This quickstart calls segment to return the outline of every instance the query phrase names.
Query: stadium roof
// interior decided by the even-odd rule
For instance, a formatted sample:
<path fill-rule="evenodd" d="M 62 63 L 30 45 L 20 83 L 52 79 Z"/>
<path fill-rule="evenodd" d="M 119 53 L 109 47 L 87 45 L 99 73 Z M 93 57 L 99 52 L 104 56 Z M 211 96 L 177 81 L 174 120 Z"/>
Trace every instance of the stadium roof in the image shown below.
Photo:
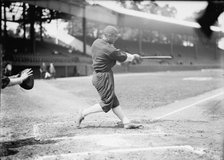
<path fill-rule="evenodd" d="M 192 31 L 192 28 L 200 28 L 200 26 L 198 23 L 194 22 L 185 21 L 181 20 L 178 20 L 174 18 L 163 17 L 163 16 L 151 14 L 133 10 L 127 9 L 120 7 L 113 6 L 107 5 L 104 3 L 97 3 L 101 6 L 107 8 L 120 14 L 119 24 L 127 25 L 131 25 L 139 28 L 150 26 L 150 29 L 162 30 L 165 31 L 170 32 L 168 31 L 177 32 L 182 32 L 180 33 Z M 222 31 L 220 27 L 214 26 L 212 26 L 211 29 L 218 32 Z M 164 21 L 166 24 L 165 28 L 164 26 Z M 190 27 L 190 31 L 189 29 Z"/>
<path fill-rule="evenodd" d="M 90 20 L 96 21 L 100 23 L 104 23 L 113 25 L 117 25 L 117 14 L 113 14 L 115 13 L 111 10 L 101 6 L 92 6 L 88 4 L 85 0 L 5 0 L 3 1 L 10 2 L 16 2 L 23 3 L 21 2 L 27 3 L 31 5 L 37 6 L 57 11 L 60 13 L 64 13 L 78 17 L 85 17 Z M 84 10 L 85 7 L 85 12 Z"/>
<path fill-rule="evenodd" d="M 86 4 L 87 3 L 86 0 L 54 0 L 53 1 L 56 2 L 60 3 L 61 2 L 74 5 L 81 6 Z M 34 2 L 39 2 L 37 1 L 41 2 L 52 1 L 53 0 L 2 0 L 4 1 L 2 2 L 6 1 L 7 2 L 27 2 L 25 3 Z"/>

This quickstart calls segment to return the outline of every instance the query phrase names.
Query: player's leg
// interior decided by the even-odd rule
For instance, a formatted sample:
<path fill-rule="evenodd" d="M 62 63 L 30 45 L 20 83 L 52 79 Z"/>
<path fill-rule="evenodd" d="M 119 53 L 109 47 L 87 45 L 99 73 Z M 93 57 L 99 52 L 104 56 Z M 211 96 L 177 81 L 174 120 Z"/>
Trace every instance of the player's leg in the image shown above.
<path fill-rule="evenodd" d="M 113 113 L 120 119 L 122 124 L 125 129 L 133 129 L 142 128 L 143 126 L 144 125 L 138 124 L 131 123 L 131 122 L 128 117 L 124 114 L 122 108 L 120 106 L 116 106 L 118 107 L 112 108 Z"/>
<path fill-rule="evenodd" d="M 103 112 L 103 110 L 101 106 L 99 105 L 101 104 L 96 104 L 88 108 L 83 110 L 79 115 L 77 122 L 77 127 L 79 127 L 81 123 L 87 115 L 96 113 L 101 112 Z"/>
<path fill-rule="evenodd" d="M 82 114 L 84 117 L 90 114 L 101 112 L 103 112 L 102 107 L 101 108 L 100 104 L 96 104 L 88 108 L 83 110 Z"/>
<path fill-rule="evenodd" d="M 108 92 L 111 92 L 109 88 L 108 90 L 108 86 L 111 84 L 108 84 L 107 79 L 107 78 L 109 74 L 107 73 L 95 73 L 94 71 L 93 75 L 92 82 L 96 89 L 99 94 L 100 97 L 102 102 L 100 103 L 102 104 L 96 104 L 88 108 L 83 110 L 79 115 L 77 122 L 77 127 L 79 127 L 81 123 L 84 119 L 84 117 L 90 114 L 101 112 L 105 112 L 109 111 L 108 108 L 109 105 L 105 104 L 104 102 L 109 100 L 105 100 L 105 96 L 106 97 Z"/>
<path fill-rule="evenodd" d="M 143 127 L 142 125 L 138 124 L 131 123 L 131 122 L 128 117 L 124 114 L 122 109 L 120 105 L 119 106 L 119 102 L 116 95 L 114 93 L 113 104 L 112 110 L 115 115 L 120 119 L 122 124 L 125 127 L 123 128 L 130 129 L 134 129 Z"/>
<path fill-rule="evenodd" d="M 120 106 L 116 106 L 118 107 L 112 108 L 113 113 L 121 120 L 122 124 L 126 124 L 130 123 L 130 120 L 128 118 L 123 112 Z"/>

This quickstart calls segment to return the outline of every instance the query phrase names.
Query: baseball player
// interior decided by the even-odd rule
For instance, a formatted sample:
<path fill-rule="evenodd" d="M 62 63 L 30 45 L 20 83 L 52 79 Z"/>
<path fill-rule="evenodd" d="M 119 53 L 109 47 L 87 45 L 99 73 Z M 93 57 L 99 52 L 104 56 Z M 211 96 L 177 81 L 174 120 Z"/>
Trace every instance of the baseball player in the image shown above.
<path fill-rule="evenodd" d="M 101 99 L 100 103 L 94 105 L 88 108 L 83 110 L 80 114 L 77 121 L 77 127 L 79 128 L 81 123 L 86 116 L 94 113 L 103 112 L 107 113 L 108 111 L 112 110 L 115 115 L 121 120 L 121 122 L 126 129 L 133 129 L 142 127 L 142 125 L 136 124 L 131 123 L 127 116 L 123 112 L 120 106 L 119 101 L 115 93 L 114 77 L 113 73 L 112 68 L 116 63 L 117 61 L 121 63 L 128 62 L 136 63 L 140 63 L 141 59 L 140 55 L 136 54 L 130 54 L 114 47 L 114 43 L 119 37 L 119 32 L 114 26 L 108 26 L 104 28 L 102 39 L 96 39 L 93 43 L 91 47 L 93 64 L 92 64 L 94 71 L 93 73 L 92 82 L 98 92 Z"/>

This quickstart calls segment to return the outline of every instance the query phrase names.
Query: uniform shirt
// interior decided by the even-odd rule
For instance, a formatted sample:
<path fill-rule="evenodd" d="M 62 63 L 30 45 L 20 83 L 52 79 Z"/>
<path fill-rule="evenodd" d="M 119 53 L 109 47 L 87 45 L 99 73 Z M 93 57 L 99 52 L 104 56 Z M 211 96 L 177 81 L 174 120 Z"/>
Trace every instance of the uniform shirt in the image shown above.
<path fill-rule="evenodd" d="M 116 63 L 116 61 L 123 62 L 127 59 L 127 57 L 126 53 L 118 49 L 117 49 L 111 44 L 102 39 L 98 39 L 94 41 L 91 47 L 92 57 L 93 63 L 93 67 L 94 71 L 99 72 L 107 72 L 111 71 L 111 69 Z"/>

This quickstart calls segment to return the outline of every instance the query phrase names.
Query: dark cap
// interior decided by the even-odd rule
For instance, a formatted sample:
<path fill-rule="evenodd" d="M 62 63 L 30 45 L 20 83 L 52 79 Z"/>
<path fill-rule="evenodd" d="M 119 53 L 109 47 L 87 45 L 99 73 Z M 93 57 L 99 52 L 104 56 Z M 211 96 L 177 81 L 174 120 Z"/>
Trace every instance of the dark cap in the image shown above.
<path fill-rule="evenodd" d="M 117 28 L 112 26 L 109 26 L 105 27 L 105 29 L 103 31 L 104 34 L 111 35 L 118 35 L 119 33 Z"/>

